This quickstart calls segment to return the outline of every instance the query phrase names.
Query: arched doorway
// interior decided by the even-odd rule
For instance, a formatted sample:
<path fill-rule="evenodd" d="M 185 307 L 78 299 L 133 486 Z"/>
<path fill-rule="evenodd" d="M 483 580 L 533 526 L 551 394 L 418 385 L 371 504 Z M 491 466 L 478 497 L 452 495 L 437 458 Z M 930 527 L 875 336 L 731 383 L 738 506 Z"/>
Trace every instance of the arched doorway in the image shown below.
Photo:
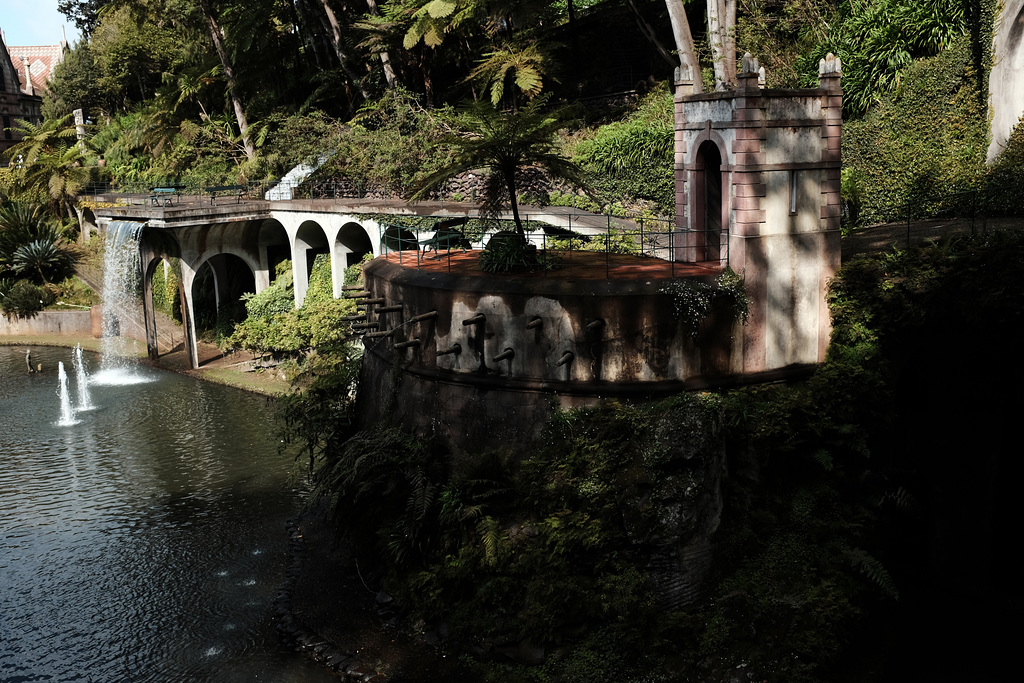
<path fill-rule="evenodd" d="M 722 261 L 723 234 L 727 228 L 726 208 L 723 198 L 723 187 L 722 158 L 718 145 L 707 139 L 698 148 L 695 167 L 696 174 L 695 181 L 694 213 L 696 236 L 696 249 L 692 259 L 697 262 Z"/>

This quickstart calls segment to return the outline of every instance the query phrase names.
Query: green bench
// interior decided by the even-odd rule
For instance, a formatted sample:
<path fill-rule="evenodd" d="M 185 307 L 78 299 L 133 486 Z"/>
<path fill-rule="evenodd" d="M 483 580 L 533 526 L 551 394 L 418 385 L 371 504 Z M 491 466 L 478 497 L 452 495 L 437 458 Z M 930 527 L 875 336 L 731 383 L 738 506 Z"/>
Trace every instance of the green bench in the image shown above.
<path fill-rule="evenodd" d="M 160 206 L 158 205 L 168 206 L 173 204 L 174 197 L 177 196 L 177 188 L 171 187 L 154 187 L 149 198 L 151 206 Z"/>
<path fill-rule="evenodd" d="M 234 196 L 236 199 L 236 203 L 240 203 L 241 200 L 246 193 L 248 187 L 241 185 L 225 185 L 223 186 L 214 186 L 206 188 L 206 192 L 209 193 L 211 200 L 211 205 L 214 205 L 218 196 Z"/>
<path fill-rule="evenodd" d="M 425 252 L 432 248 L 437 252 L 442 249 L 449 250 L 460 248 L 464 251 L 470 248 L 471 244 L 465 236 L 463 231 L 468 221 L 468 216 L 437 221 L 434 226 L 435 234 L 430 238 L 419 242 Z"/>

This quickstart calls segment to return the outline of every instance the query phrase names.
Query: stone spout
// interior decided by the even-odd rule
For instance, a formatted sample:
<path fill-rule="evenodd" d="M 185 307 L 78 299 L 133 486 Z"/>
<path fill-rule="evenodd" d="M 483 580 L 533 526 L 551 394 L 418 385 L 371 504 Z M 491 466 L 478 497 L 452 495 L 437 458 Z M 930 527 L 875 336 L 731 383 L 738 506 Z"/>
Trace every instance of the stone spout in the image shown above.
<path fill-rule="evenodd" d="M 435 310 L 414 317 L 409 319 L 408 323 L 416 323 L 436 319 L 438 314 L 439 313 Z"/>
<path fill-rule="evenodd" d="M 458 343 L 454 343 L 452 346 L 442 350 L 437 351 L 437 357 L 448 355 L 457 355 L 461 354 L 462 350 L 462 346 Z"/>

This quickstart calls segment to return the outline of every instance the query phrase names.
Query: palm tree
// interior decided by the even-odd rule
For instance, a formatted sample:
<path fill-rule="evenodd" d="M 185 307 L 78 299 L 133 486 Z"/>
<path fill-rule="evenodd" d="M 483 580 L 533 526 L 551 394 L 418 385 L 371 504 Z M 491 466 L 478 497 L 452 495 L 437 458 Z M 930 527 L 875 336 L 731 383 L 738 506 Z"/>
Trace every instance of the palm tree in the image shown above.
<path fill-rule="evenodd" d="M 16 185 L 20 191 L 46 199 L 57 214 L 78 220 L 80 227 L 83 219 L 76 197 L 88 184 L 89 172 L 84 166 L 85 156 L 85 144 L 78 140 L 78 130 L 74 124 L 69 124 L 72 114 L 60 118 L 47 120 L 38 125 L 20 119 L 12 129 L 23 139 L 6 151 L 5 155 L 16 164 Z"/>
<path fill-rule="evenodd" d="M 44 284 L 62 280 L 70 276 L 74 271 L 76 256 L 62 247 L 59 241 L 39 239 L 20 246 L 13 254 L 12 263 L 12 270 L 17 274 L 34 279 L 38 275 L 38 281 Z"/>
<path fill-rule="evenodd" d="M 547 97 L 537 97 L 516 113 L 500 112 L 488 101 L 475 102 L 466 106 L 454 119 L 458 132 L 441 141 L 455 149 L 455 154 L 449 164 L 421 181 L 412 199 L 422 198 L 427 192 L 449 179 L 475 169 L 487 169 L 490 173 L 480 205 L 489 213 L 496 214 L 506 198 L 510 206 L 519 236 L 525 239 L 525 232 L 518 212 L 517 173 L 520 169 L 532 166 L 542 168 L 550 177 L 567 180 L 583 188 L 587 187 L 584 170 L 554 151 L 554 135 L 561 126 L 559 114 L 541 111 Z"/>

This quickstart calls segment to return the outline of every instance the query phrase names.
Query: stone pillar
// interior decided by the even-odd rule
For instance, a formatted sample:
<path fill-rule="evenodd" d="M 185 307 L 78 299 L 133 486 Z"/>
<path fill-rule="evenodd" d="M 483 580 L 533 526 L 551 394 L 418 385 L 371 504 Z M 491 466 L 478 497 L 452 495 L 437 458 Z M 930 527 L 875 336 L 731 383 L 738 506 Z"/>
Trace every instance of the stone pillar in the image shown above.
<path fill-rule="evenodd" d="M 295 305 L 296 309 L 301 308 L 303 304 L 308 287 L 307 244 L 302 240 L 297 238 L 292 242 L 291 249 L 292 268 Z"/>
<path fill-rule="evenodd" d="M 835 275 L 841 264 L 841 164 L 842 114 L 843 96 L 841 84 L 841 60 L 830 52 L 819 64 L 819 85 L 827 94 L 822 96 L 822 143 L 821 164 L 823 168 L 821 184 L 821 214 L 822 226 L 821 265 L 819 277 L 819 288 L 821 299 L 825 300 L 829 280 Z M 819 358 L 824 359 L 829 341 L 831 328 L 830 313 L 826 304 L 819 310 Z"/>
<path fill-rule="evenodd" d="M 148 358 L 152 360 L 157 360 L 159 356 L 155 307 L 153 299 L 153 260 L 160 258 L 143 252 L 142 257 L 143 293 L 143 305 L 145 332 Z"/>
<path fill-rule="evenodd" d="M 196 330 L 194 320 L 194 310 L 192 289 L 196 273 L 191 266 L 183 257 L 180 261 L 181 267 L 181 278 L 179 282 L 179 295 L 181 302 L 181 309 L 183 320 L 184 344 L 191 369 L 199 369 L 199 361 Z"/>

